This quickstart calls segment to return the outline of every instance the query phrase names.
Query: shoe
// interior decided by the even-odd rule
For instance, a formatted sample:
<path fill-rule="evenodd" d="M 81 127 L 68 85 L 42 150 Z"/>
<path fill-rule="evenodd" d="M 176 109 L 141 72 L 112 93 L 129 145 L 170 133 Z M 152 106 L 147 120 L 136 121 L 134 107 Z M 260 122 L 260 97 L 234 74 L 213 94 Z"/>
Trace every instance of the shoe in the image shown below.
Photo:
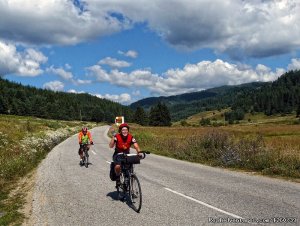
<path fill-rule="evenodd" d="M 80 165 L 82 166 L 83 165 L 83 161 L 81 159 L 80 161 Z"/>

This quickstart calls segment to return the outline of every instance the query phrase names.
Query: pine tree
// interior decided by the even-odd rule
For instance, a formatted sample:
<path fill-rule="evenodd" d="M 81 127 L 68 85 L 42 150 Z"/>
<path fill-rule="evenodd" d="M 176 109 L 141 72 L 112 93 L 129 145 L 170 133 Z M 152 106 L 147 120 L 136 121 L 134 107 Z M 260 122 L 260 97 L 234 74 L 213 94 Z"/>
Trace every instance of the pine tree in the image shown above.
<path fill-rule="evenodd" d="M 143 126 L 148 125 L 148 117 L 146 113 L 142 107 L 138 106 L 135 112 L 134 117 L 134 122 Z"/>
<path fill-rule="evenodd" d="M 161 104 L 160 108 L 161 108 L 162 119 L 163 125 L 164 126 L 171 126 L 171 118 L 170 113 L 168 108 L 165 104 Z"/>
<path fill-rule="evenodd" d="M 166 105 L 159 102 L 158 104 L 151 108 L 150 112 L 149 121 L 149 125 L 156 126 L 170 126 L 171 124 L 171 120 L 170 113 Z"/>

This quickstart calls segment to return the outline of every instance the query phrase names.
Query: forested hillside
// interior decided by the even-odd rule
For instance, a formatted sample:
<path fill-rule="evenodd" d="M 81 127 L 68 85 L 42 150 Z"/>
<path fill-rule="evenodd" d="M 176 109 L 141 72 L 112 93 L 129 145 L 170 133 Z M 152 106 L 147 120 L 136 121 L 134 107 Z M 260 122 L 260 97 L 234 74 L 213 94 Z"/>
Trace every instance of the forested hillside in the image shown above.
<path fill-rule="evenodd" d="M 0 77 L 0 114 L 9 114 L 27 116 L 34 116 L 43 118 L 65 120 L 102 121 L 113 122 L 116 115 L 124 115 L 129 122 L 132 117 L 133 113 L 131 109 L 122 105 L 108 100 L 99 98 L 88 94 L 77 94 L 61 92 L 56 92 L 48 90 L 33 88 L 35 87 L 25 86 L 5 80 Z"/>
<path fill-rule="evenodd" d="M 154 97 L 143 99 L 134 103 L 129 106 L 134 109 L 138 106 L 143 107 L 147 112 L 153 106 L 159 102 L 166 104 L 170 111 L 172 121 L 177 121 L 183 119 L 200 112 L 219 109 L 227 108 L 231 106 L 235 103 L 237 98 L 237 94 L 244 92 L 247 90 L 256 90 L 262 87 L 265 83 L 251 83 L 235 86 L 224 86 L 210 89 L 202 91 L 178 95 L 167 97 Z"/>
<path fill-rule="evenodd" d="M 275 81 L 270 83 L 266 83 L 261 89 L 255 90 L 250 90 L 249 92 L 245 92 L 241 93 L 234 103 L 232 107 L 234 109 L 241 108 L 246 111 L 263 112 L 267 115 L 270 115 L 278 113 L 290 113 L 298 109 L 300 104 L 300 71 L 291 71 L 282 75 L 279 79 Z"/>
<path fill-rule="evenodd" d="M 162 102 L 166 104 L 170 110 L 172 121 L 177 121 L 183 119 L 200 112 L 212 110 L 218 110 L 226 108 L 231 108 L 234 113 L 227 117 L 235 117 L 237 114 L 242 115 L 247 112 L 262 112 L 268 115 L 280 113 L 290 113 L 293 111 L 300 111 L 300 71 L 291 71 L 284 74 L 277 80 L 273 82 L 265 82 L 267 83 L 258 82 L 233 86 L 225 86 L 209 89 L 204 91 L 167 97 L 159 97 L 147 98 L 134 103 L 130 107 L 134 109 L 138 106 L 143 107 L 146 111 L 158 102 Z"/>

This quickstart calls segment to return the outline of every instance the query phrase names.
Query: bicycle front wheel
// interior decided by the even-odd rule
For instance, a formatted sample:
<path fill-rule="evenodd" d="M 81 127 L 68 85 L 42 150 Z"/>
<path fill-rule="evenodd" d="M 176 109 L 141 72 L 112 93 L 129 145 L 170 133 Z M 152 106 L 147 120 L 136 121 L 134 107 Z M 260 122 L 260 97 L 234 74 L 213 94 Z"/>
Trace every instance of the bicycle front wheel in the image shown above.
<path fill-rule="evenodd" d="M 90 156 L 86 155 L 85 160 L 85 167 L 88 168 L 89 162 L 89 157 Z"/>
<path fill-rule="evenodd" d="M 130 201 L 132 208 L 137 212 L 139 212 L 142 206 L 142 193 L 140 183 L 136 175 L 131 175 L 129 191 Z"/>

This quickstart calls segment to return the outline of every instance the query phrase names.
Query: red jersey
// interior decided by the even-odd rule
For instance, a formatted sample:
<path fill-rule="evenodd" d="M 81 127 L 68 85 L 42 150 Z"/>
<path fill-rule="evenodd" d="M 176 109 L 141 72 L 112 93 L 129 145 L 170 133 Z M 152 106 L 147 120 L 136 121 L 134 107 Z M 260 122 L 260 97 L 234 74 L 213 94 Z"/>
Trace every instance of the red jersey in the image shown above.
<path fill-rule="evenodd" d="M 128 134 L 127 137 L 120 136 L 122 135 L 120 134 L 116 134 L 114 139 L 115 139 L 116 144 L 116 148 L 115 149 L 118 153 L 123 152 L 124 152 L 128 153 L 132 144 L 136 143 L 136 141 L 131 134 Z"/>

